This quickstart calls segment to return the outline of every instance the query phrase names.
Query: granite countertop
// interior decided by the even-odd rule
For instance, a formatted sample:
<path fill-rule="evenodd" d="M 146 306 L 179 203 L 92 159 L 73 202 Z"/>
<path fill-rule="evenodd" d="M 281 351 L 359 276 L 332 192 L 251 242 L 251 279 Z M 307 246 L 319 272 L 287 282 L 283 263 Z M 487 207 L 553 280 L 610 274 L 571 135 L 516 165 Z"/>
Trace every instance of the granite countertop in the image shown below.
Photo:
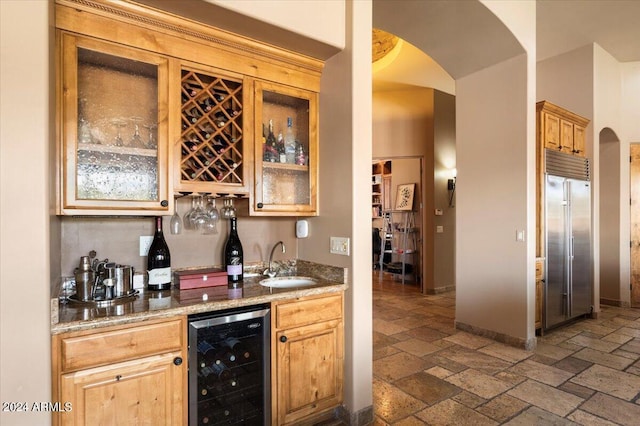
<path fill-rule="evenodd" d="M 182 290 L 175 287 L 166 291 L 154 291 L 142 290 L 137 295 L 121 300 L 112 302 L 108 307 L 98 307 L 52 298 L 51 334 L 57 334 L 136 322 L 151 319 L 194 314 L 265 303 L 327 293 L 344 291 L 347 287 L 346 280 L 346 269 L 315 264 L 310 262 L 295 261 L 292 268 L 287 271 L 286 275 L 296 275 L 313 277 L 317 281 L 316 285 L 294 288 L 271 288 L 263 286 L 259 283 L 264 277 L 253 272 L 245 270 L 246 275 L 240 288 L 230 289 L 225 285 L 198 289 Z"/>

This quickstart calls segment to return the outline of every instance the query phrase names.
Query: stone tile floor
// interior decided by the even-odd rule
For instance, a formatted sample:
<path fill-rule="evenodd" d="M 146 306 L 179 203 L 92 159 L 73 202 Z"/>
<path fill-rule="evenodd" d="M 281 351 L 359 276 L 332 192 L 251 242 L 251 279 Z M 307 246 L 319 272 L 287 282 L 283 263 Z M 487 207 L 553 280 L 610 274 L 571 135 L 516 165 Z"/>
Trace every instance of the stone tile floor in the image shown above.
<path fill-rule="evenodd" d="M 533 425 L 640 425 L 640 309 L 603 306 L 598 319 L 584 319 L 538 336 L 536 351 L 526 351 L 455 329 L 455 292 L 426 296 L 420 295 L 416 286 L 398 283 L 390 279 L 379 280 L 379 272 L 374 272 L 373 285 L 373 394 L 375 418 L 374 425 Z"/>

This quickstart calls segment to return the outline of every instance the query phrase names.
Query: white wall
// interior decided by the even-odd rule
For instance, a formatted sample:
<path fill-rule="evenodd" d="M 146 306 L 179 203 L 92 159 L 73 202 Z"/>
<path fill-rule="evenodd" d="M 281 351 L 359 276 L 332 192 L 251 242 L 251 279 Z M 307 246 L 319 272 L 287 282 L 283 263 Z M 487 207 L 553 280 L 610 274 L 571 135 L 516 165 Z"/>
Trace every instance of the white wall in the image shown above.
<path fill-rule="evenodd" d="M 532 338 L 530 295 L 534 288 L 533 275 L 526 273 L 533 253 L 527 243 L 515 241 L 516 231 L 523 230 L 533 239 L 534 233 L 529 230 L 529 217 L 535 213 L 528 204 L 528 166 L 528 148 L 531 143 L 527 126 L 529 100 L 527 96 L 527 56 L 522 55 L 457 80 L 456 101 L 457 124 L 456 129 L 457 144 L 456 265 L 456 322 L 524 340 Z"/>
<path fill-rule="evenodd" d="M 50 83 L 50 2 L 36 1 L 6 1 L 0 1 L 0 141 L 0 175 L 1 181 L 0 204 L 0 401 L 5 402 L 26 402 L 30 409 L 33 402 L 51 402 L 49 276 L 49 181 L 52 176 L 49 167 L 49 145 L 52 141 L 50 122 L 51 114 L 50 101 L 52 94 Z M 0 423 L 4 425 L 47 425 L 50 421 L 50 412 L 8 412 L 1 410 Z"/>

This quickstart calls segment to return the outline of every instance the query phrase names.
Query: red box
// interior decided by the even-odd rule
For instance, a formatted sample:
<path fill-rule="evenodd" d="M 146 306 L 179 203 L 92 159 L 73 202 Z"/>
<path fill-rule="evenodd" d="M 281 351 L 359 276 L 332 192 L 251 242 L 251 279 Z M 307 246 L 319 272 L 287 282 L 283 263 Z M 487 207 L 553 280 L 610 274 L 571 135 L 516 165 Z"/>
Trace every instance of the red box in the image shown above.
<path fill-rule="evenodd" d="M 188 270 L 175 272 L 175 277 L 178 288 L 182 290 L 187 289 L 192 289 L 209 287 L 227 285 L 227 272 L 218 268 L 211 268 L 209 269 Z"/>

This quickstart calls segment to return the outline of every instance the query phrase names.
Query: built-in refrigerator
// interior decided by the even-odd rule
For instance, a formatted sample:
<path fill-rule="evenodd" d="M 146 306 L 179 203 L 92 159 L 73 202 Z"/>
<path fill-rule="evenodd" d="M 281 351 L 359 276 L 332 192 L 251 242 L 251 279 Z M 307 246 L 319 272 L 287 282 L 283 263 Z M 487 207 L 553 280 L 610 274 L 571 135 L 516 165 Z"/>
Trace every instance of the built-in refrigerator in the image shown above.
<path fill-rule="evenodd" d="M 544 316 L 543 328 L 547 329 L 592 312 L 592 303 L 591 206 L 591 193 L 589 159 L 566 154 L 551 150 L 545 150 L 546 179 L 545 192 L 545 204 L 546 264 Z"/>

